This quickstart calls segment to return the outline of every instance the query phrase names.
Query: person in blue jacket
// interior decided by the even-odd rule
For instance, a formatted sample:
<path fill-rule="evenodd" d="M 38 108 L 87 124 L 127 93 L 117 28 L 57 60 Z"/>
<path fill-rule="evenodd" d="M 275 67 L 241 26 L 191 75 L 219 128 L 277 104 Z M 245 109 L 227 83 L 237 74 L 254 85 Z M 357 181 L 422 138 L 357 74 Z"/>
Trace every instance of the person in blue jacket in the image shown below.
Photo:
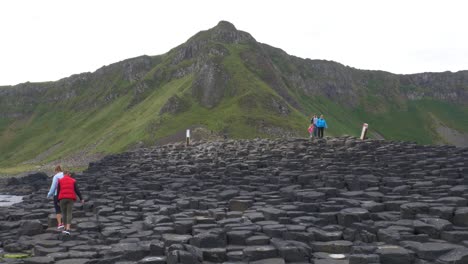
<path fill-rule="evenodd" d="M 47 195 L 47 198 L 53 197 L 53 202 L 56 215 L 56 220 L 57 218 L 58 225 L 57 229 L 61 231 L 64 227 L 64 226 L 62 222 L 62 217 L 61 210 L 58 199 L 57 187 L 59 179 L 63 178 L 64 174 L 62 169 L 60 165 L 57 165 L 55 169 L 55 173 L 56 173 L 53 177 L 52 183 L 50 187 L 50 189 Z"/>
<path fill-rule="evenodd" d="M 324 134 L 324 129 L 328 128 L 326 121 L 323 117 L 323 115 L 320 115 L 320 117 L 317 121 L 317 126 L 316 124 L 318 131 L 318 136 L 319 138 L 323 138 Z"/>

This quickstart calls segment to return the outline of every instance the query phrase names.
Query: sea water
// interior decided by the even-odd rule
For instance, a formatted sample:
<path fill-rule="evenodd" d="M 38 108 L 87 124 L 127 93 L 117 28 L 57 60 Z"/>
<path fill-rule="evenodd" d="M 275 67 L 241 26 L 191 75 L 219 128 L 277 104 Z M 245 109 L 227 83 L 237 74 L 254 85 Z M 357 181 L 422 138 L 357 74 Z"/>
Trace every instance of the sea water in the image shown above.
<path fill-rule="evenodd" d="M 10 206 L 13 204 L 21 202 L 23 198 L 22 196 L 8 195 L 0 195 L 0 207 L 5 207 Z"/>

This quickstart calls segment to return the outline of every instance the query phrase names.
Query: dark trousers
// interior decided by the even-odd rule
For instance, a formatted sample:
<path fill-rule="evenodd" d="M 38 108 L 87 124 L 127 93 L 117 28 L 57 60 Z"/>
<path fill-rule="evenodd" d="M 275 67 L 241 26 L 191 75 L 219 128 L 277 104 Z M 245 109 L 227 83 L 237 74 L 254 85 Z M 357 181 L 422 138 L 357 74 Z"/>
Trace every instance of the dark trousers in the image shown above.
<path fill-rule="evenodd" d="M 323 138 L 324 134 L 324 127 L 319 127 L 317 128 L 318 130 L 318 136 L 319 138 Z"/>
<path fill-rule="evenodd" d="M 63 199 L 61 200 L 60 201 L 60 207 L 62 212 L 63 222 L 64 225 L 69 224 L 71 224 L 72 216 L 72 210 L 74 202 L 74 200 L 68 199 Z"/>
<path fill-rule="evenodd" d="M 58 196 L 56 195 L 54 195 L 53 198 L 55 213 L 57 214 L 61 214 L 61 209 L 59 203 Z"/>

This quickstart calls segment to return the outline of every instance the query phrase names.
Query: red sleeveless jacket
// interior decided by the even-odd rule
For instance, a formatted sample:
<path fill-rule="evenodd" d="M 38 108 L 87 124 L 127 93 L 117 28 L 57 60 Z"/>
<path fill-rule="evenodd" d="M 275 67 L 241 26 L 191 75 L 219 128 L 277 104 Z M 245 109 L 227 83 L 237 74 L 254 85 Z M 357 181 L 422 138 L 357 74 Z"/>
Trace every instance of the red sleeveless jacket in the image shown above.
<path fill-rule="evenodd" d="M 75 184 L 76 180 L 67 175 L 66 174 L 63 178 L 59 179 L 60 191 L 58 195 L 58 200 L 67 199 L 71 199 L 75 201 L 76 201 Z"/>

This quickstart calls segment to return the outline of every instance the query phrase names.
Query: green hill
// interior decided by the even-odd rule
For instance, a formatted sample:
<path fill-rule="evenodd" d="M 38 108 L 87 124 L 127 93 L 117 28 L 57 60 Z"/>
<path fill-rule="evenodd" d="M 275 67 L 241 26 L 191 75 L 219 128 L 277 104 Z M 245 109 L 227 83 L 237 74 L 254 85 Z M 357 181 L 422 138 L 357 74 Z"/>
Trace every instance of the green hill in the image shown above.
<path fill-rule="evenodd" d="M 370 123 L 370 137 L 381 137 L 392 140 L 408 140 L 426 144 L 446 143 L 468 146 L 468 71 L 398 75 L 380 71 L 359 70 L 329 61 L 303 59 L 291 56 L 279 49 L 257 42 L 250 34 L 237 30 L 231 23 L 222 21 L 214 28 L 200 32 L 181 45 L 162 55 L 137 57 L 103 67 L 95 72 L 78 74 L 55 82 L 22 84 L 0 88 L 0 174 L 33 169 L 37 166 L 59 162 L 72 166 L 83 166 L 87 162 L 108 153 L 115 153 L 136 147 L 183 140 L 185 128 L 195 130 L 195 137 L 212 138 L 218 137 L 241 138 L 291 136 L 305 136 L 311 113 L 323 113 L 329 125 L 328 135 L 358 135 L 363 122 Z"/>

